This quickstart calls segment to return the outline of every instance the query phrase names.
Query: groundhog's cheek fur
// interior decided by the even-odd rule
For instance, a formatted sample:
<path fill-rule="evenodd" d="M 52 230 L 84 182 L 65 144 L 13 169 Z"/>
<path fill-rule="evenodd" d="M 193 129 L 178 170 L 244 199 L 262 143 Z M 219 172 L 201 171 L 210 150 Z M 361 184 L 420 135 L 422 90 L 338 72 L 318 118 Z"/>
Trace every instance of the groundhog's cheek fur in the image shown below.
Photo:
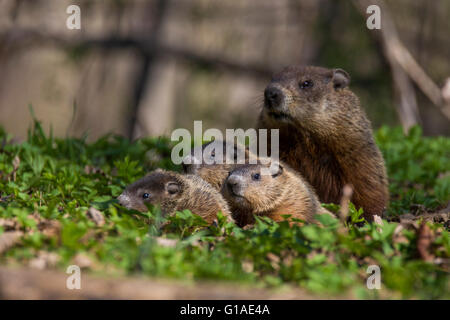
<path fill-rule="evenodd" d="M 253 214 L 258 214 L 265 211 L 270 210 L 271 203 L 267 198 L 265 194 L 259 190 L 254 190 L 257 188 L 247 188 L 244 195 L 246 200 L 247 200 L 249 210 L 251 210 Z"/>
<path fill-rule="evenodd" d="M 146 212 L 148 210 L 144 203 L 140 202 L 142 201 L 135 200 L 133 204 L 132 206 L 131 204 L 131 208 L 138 211 L 142 212 Z"/>
<path fill-rule="evenodd" d="M 285 124 L 289 124 L 293 125 L 299 121 L 305 121 L 313 116 L 313 112 L 310 108 L 307 101 L 302 101 L 295 97 L 287 97 L 285 101 L 285 107 L 286 111 L 285 112 L 291 119 L 284 119 L 280 121 Z M 275 120 L 272 124 L 278 125 Z"/>

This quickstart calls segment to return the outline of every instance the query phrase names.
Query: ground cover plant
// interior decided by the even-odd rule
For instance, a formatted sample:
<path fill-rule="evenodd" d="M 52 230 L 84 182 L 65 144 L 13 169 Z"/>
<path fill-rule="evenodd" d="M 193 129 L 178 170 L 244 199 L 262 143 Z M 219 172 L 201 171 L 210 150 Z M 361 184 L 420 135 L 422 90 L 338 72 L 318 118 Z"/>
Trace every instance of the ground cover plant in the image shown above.
<path fill-rule="evenodd" d="M 24 142 L 17 142 L 0 128 L 0 265 L 64 269 L 71 264 L 77 264 L 91 272 L 112 275 L 145 275 L 193 282 L 203 280 L 222 281 L 261 287 L 279 288 L 285 286 L 301 287 L 317 294 L 337 295 L 349 291 L 359 298 L 391 297 L 396 298 L 450 298 L 449 287 L 450 238 L 448 217 L 450 196 L 450 139 L 443 137 L 424 137 L 418 126 L 405 135 L 400 128 L 383 127 L 376 131 L 376 140 L 384 155 L 390 180 L 391 203 L 386 216 L 374 223 L 361 224 L 361 213 L 350 204 L 347 221 L 327 216 L 318 217 L 323 225 L 289 226 L 288 221 L 278 223 L 265 218 L 258 219 L 253 228 L 242 229 L 220 218 L 218 226 L 209 226 L 200 218 L 187 211 L 181 212 L 172 217 L 162 217 L 157 207 L 145 213 L 127 210 L 119 205 L 115 199 L 127 185 L 158 167 L 174 170 L 181 170 L 170 161 L 171 142 L 165 138 L 148 138 L 130 142 L 122 137 L 110 135 L 89 144 L 85 138 L 56 138 L 46 133 L 36 120 Z M 368 290 L 366 284 L 368 265 L 379 265 L 383 281 L 381 290 Z M 339 205 L 325 205 L 338 213 Z M 170 222 L 161 228 L 164 219 Z"/>

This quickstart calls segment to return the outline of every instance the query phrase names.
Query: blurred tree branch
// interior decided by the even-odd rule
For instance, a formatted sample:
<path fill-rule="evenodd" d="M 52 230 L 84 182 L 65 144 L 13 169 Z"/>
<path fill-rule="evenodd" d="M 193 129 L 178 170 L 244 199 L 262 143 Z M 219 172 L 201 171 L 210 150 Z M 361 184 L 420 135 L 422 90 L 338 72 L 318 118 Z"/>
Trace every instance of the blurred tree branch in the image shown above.
<path fill-rule="evenodd" d="M 142 56 L 142 66 L 136 78 L 134 87 L 135 89 L 133 97 L 131 115 L 128 130 L 128 136 L 130 140 L 132 140 L 137 130 L 137 126 L 139 126 L 138 115 L 140 103 L 150 77 L 153 76 L 153 72 L 155 62 L 157 59 L 157 54 L 156 50 L 144 51 L 146 50 L 141 50 Z M 164 20 L 169 2 L 169 0 L 158 0 L 156 3 L 156 9 L 154 15 L 154 21 L 150 35 L 146 41 L 150 43 L 152 46 L 159 41 L 160 30 Z"/>
<path fill-rule="evenodd" d="M 450 106 L 443 98 L 443 92 L 433 81 L 416 61 L 409 51 L 400 40 L 394 23 L 392 19 L 388 8 L 382 0 L 354 0 L 353 3 L 365 18 L 366 16 L 366 8 L 372 4 L 380 5 L 382 25 L 380 32 L 371 32 L 378 37 L 382 44 L 384 53 L 391 67 L 394 81 L 400 95 L 400 103 L 398 106 L 398 110 L 403 127 L 406 129 L 420 121 L 414 90 L 407 76 L 416 83 L 418 87 L 428 98 L 442 113 L 446 118 L 450 120 Z"/>
<path fill-rule="evenodd" d="M 273 71 L 264 66 L 246 64 L 231 60 L 199 53 L 185 48 L 165 45 L 158 37 L 159 30 L 163 20 L 163 12 L 166 5 L 166 1 L 162 0 L 157 11 L 158 21 L 151 30 L 149 37 L 129 37 L 111 36 L 94 38 L 76 37 L 67 37 L 66 35 L 54 34 L 40 30 L 15 28 L 9 29 L 0 33 L 0 43 L 5 43 L 7 48 L 12 48 L 16 45 L 27 48 L 34 45 L 52 45 L 68 49 L 81 49 L 81 51 L 94 49 L 103 50 L 136 50 L 142 58 L 142 63 L 133 86 L 135 88 L 131 104 L 132 108 L 131 115 L 128 126 L 128 137 L 132 139 L 136 131 L 136 126 L 139 125 L 137 118 L 140 103 L 147 83 L 152 74 L 153 65 L 158 56 L 167 56 L 186 61 L 195 64 L 218 70 L 226 70 L 238 74 L 242 73 L 252 75 L 256 77 L 265 77 L 270 78 Z"/>
<path fill-rule="evenodd" d="M 69 38 L 56 34 L 51 34 L 31 29 L 26 29 L 14 28 L 0 33 L 0 42 L 6 41 L 10 43 L 16 42 L 27 43 L 26 45 L 42 45 L 42 43 L 53 44 L 67 48 L 106 49 L 135 49 L 142 52 L 147 53 L 155 52 L 186 60 L 190 62 L 208 67 L 232 71 L 232 72 L 248 74 L 259 77 L 270 77 L 274 71 L 262 65 L 243 63 L 228 59 L 214 57 L 207 54 L 202 54 L 185 48 L 170 46 L 160 43 L 156 43 L 150 42 L 146 39 L 142 39 L 138 37 L 119 37 L 115 36 L 111 37 L 95 38 Z"/>
<path fill-rule="evenodd" d="M 381 7 L 381 30 L 375 30 L 369 31 L 381 44 L 382 51 L 384 56 L 388 62 L 391 70 L 397 102 L 395 105 L 400 121 L 405 131 L 407 131 L 410 127 L 421 123 L 414 88 L 410 80 L 392 52 L 393 41 L 398 38 L 397 31 L 394 24 L 389 15 L 389 13 L 385 6 L 379 1 L 353 0 L 353 2 L 364 18 L 367 18 L 366 8 L 370 5 L 375 4 Z"/>

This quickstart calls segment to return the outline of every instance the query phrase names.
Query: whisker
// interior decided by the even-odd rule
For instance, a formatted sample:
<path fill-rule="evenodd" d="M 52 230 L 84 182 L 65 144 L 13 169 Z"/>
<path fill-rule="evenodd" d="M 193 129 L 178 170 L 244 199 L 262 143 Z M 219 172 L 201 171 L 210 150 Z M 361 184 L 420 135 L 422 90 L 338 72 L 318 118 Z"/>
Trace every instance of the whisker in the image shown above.
<path fill-rule="evenodd" d="M 264 99 L 262 95 L 263 94 L 258 94 L 258 95 L 251 99 L 250 104 L 249 102 L 249 107 L 253 109 L 256 109 L 261 110 L 264 104 Z"/>

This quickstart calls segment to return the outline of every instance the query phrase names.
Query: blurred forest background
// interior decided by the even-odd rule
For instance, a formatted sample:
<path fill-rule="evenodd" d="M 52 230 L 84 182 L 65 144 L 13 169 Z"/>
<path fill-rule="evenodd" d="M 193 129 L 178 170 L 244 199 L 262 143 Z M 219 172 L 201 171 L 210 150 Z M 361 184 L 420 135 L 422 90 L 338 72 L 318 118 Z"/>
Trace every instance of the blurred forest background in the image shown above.
<path fill-rule="evenodd" d="M 308 64 L 343 68 L 352 75 L 351 88 L 357 93 L 374 126 L 402 124 L 404 128 L 420 123 L 427 135 L 450 135 L 449 91 L 450 81 L 444 86 L 450 75 L 450 0 L 335 1 L 331 0 L 244 0 L 238 1 L 204 0 L 0 0 L 0 125 L 20 139 L 24 138 L 31 122 L 30 105 L 47 130 L 51 127 L 56 136 L 80 136 L 86 132 L 91 140 L 110 132 L 136 138 L 149 135 L 169 135 L 174 128 L 182 127 L 192 130 L 194 120 L 204 120 L 204 128 L 248 128 L 253 126 L 262 103 L 262 94 L 272 72 L 291 64 Z M 371 4 L 382 4 L 382 30 L 369 30 L 366 26 L 366 7 Z M 67 7 L 73 3 L 81 7 L 81 30 L 66 29 Z"/>

